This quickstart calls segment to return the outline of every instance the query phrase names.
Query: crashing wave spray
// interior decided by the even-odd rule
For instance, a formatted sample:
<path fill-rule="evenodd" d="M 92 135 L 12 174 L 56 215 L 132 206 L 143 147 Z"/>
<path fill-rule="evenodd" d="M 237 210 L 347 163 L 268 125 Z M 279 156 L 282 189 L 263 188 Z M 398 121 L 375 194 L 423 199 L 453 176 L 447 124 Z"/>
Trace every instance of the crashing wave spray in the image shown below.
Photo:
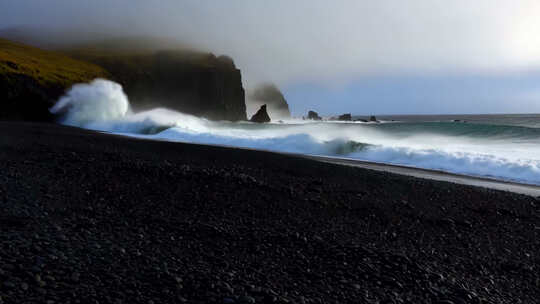
<path fill-rule="evenodd" d="M 58 116 L 59 123 L 83 128 L 129 135 L 140 134 L 154 134 L 174 126 L 181 126 L 194 132 L 208 131 L 214 124 L 204 119 L 162 108 L 158 108 L 133 114 L 130 109 L 130 103 L 120 84 L 104 79 L 96 79 L 89 83 L 75 84 L 49 111 Z"/>
<path fill-rule="evenodd" d="M 129 112 L 129 104 L 128 99 L 120 84 L 104 79 L 96 79 L 87 84 L 83 83 L 74 85 L 50 110 L 53 114 L 60 115 L 60 122 L 68 125 L 80 127 L 87 127 L 89 124 L 101 121 L 105 121 L 122 118 Z"/>

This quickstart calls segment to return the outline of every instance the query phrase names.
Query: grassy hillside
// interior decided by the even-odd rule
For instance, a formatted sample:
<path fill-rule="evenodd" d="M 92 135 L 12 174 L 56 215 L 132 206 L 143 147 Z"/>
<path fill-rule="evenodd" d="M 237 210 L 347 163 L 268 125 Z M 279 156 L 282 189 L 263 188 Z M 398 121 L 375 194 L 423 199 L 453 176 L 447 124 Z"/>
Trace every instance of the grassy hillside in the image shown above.
<path fill-rule="evenodd" d="M 0 38 L 0 119 L 6 120 L 18 120 L 51 121 L 53 117 L 48 110 L 71 85 L 82 82 L 87 82 L 99 77 L 108 79 L 111 75 L 104 69 L 94 64 L 74 59 L 57 52 L 43 50 Z"/>
<path fill-rule="evenodd" d="M 14 42 L 0 38 L 0 74 L 3 75 L 11 74 L 28 76 L 36 80 L 39 84 L 47 87 L 51 86 L 58 87 L 68 87 L 75 83 L 82 82 L 86 82 L 98 77 L 109 78 L 109 73 L 104 69 L 94 64 L 74 59 L 57 52 L 43 50 Z"/>

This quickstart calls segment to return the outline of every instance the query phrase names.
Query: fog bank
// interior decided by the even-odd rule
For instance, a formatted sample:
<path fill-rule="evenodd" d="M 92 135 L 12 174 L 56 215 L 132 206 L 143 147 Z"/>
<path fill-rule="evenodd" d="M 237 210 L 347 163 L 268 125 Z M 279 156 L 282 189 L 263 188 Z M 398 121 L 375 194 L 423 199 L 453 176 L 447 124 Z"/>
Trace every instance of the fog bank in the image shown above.
<path fill-rule="evenodd" d="M 19 1 L 3 1 L 0 5 L 0 27 L 29 26 L 52 27 L 83 31 L 87 35 L 93 31 L 115 35 L 150 35 L 168 38 L 219 53 L 231 55 L 243 71 L 247 81 L 273 81 L 279 84 L 309 79 L 325 82 L 347 80 L 350 76 L 407 73 L 439 73 L 447 71 L 496 71 L 536 67 L 540 62 L 540 2 L 527 0 L 515 1 L 494 0 L 466 1 L 417 0 L 411 1 L 283 1 L 163 1 L 117 0 L 74 1 L 62 0 L 36 1 L 23 0 Z"/>

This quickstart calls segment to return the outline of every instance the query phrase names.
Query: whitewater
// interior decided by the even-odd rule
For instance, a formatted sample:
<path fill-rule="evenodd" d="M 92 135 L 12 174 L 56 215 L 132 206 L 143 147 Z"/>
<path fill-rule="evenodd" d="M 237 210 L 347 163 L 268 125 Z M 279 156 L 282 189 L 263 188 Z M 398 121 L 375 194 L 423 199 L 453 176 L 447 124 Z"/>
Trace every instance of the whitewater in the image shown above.
<path fill-rule="evenodd" d="M 278 123 L 258 124 L 247 122 L 216 122 L 166 109 L 160 108 L 135 113 L 130 108 L 129 101 L 119 84 L 106 80 L 98 79 L 89 84 L 76 84 L 50 110 L 59 117 L 59 123 L 100 131 L 142 138 L 201 144 L 219 145 L 358 160 L 438 170 L 454 173 L 536 185 L 540 185 L 540 125 L 536 118 L 530 123 L 520 123 L 519 117 L 513 119 L 483 120 L 470 117 L 470 121 L 435 120 L 421 117 L 397 119 L 380 123 L 315 121 L 293 119 Z"/>

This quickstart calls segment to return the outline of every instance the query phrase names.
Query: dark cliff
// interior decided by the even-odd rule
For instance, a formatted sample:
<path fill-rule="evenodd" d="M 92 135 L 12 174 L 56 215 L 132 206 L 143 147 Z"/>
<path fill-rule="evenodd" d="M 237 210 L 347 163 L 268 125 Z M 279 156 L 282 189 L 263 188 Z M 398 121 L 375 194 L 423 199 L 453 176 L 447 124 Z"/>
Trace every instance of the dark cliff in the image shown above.
<path fill-rule="evenodd" d="M 228 120 L 233 121 L 246 120 L 245 92 L 242 86 L 241 73 L 235 66 L 233 61 L 229 57 L 223 56 L 217 57 L 213 54 L 191 51 L 159 51 L 150 53 L 132 54 L 119 53 L 103 54 L 95 54 L 87 52 L 70 52 L 70 56 L 100 65 L 111 73 L 114 80 L 122 84 L 131 104 L 135 110 L 142 110 L 158 107 L 163 107 L 214 120 Z"/>
<path fill-rule="evenodd" d="M 81 82 L 88 82 L 95 78 L 107 78 L 121 83 L 135 111 L 158 107 L 163 107 L 214 120 L 247 120 L 246 114 L 245 97 L 240 70 L 236 68 L 232 59 L 225 56 L 217 57 L 210 53 L 186 50 L 164 51 L 115 49 L 119 42 L 111 47 L 107 47 L 87 45 L 83 47 L 64 49 L 54 51 L 44 50 L 0 39 L 0 119 L 51 121 L 53 118 L 48 110 L 71 85 Z"/>

